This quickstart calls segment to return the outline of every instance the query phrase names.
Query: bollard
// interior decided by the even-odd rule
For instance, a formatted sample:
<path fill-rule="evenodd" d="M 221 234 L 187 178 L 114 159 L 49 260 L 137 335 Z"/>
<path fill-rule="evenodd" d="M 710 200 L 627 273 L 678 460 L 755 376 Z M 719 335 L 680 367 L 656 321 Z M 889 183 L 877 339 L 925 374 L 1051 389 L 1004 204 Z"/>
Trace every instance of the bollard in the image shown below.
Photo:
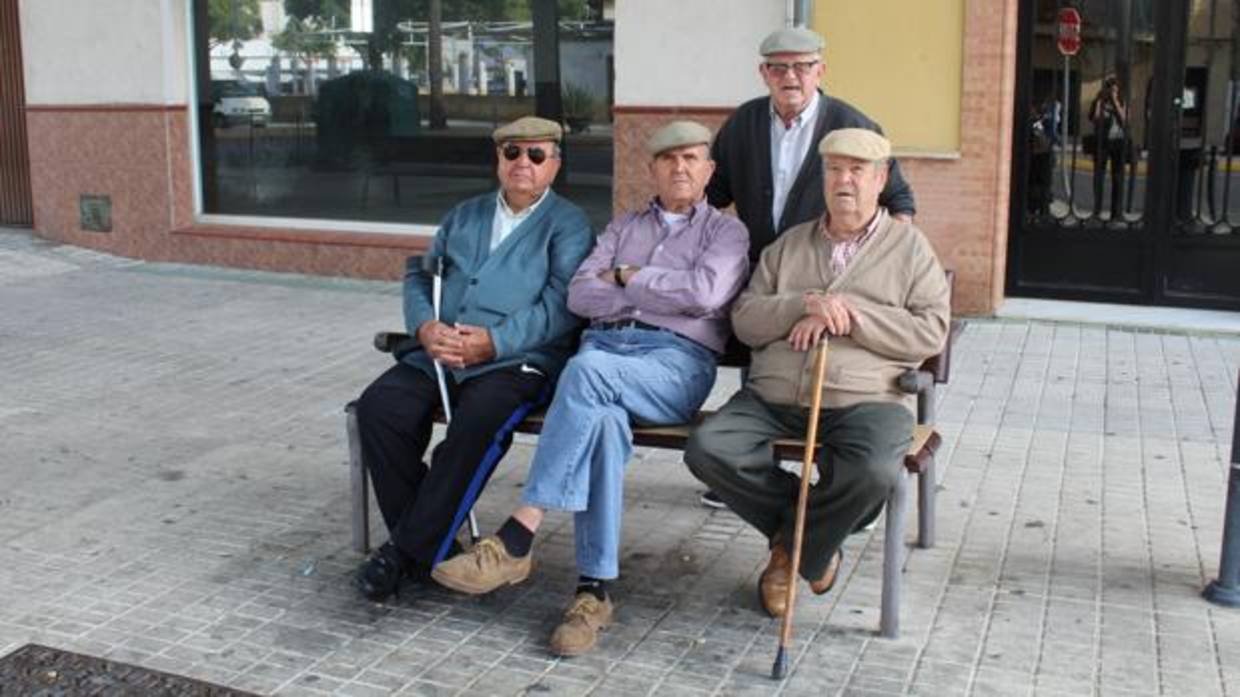
<path fill-rule="evenodd" d="M 1203 597 L 1212 603 L 1229 607 L 1240 607 L 1240 383 L 1238 383 L 1228 488 L 1226 503 L 1221 559 L 1218 578 L 1207 586 L 1203 592 Z"/>

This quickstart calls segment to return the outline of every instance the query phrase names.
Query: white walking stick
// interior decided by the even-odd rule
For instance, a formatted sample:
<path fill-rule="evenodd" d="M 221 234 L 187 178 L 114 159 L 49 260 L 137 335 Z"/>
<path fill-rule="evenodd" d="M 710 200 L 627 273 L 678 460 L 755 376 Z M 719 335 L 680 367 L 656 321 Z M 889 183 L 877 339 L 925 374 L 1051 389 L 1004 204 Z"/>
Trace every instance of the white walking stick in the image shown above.
<path fill-rule="evenodd" d="M 442 287 L 443 257 L 435 257 L 432 273 L 432 299 L 434 318 L 437 322 L 440 318 Z M 440 397 L 446 423 L 451 424 L 452 414 L 444 371 L 441 363 L 437 360 L 433 360 Z M 471 507 L 468 517 L 469 529 L 472 544 L 477 542 L 480 537 L 479 530 L 474 512 Z"/>

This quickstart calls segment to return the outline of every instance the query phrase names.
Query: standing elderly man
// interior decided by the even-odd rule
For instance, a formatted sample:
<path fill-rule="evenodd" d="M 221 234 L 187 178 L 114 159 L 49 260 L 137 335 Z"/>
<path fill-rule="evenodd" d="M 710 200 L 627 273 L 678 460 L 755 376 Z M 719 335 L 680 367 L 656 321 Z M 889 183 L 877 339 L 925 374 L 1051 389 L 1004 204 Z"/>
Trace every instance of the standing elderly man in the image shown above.
<path fill-rule="evenodd" d="M 577 353 L 568 363 L 550 407 L 526 484 L 523 503 L 493 537 L 485 539 L 468 552 L 437 566 L 431 576 L 444 586 L 476 595 L 527 579 L 532 566 L 531 543 L 547 509 L 575 511 L 576 559 L 580 578 L 575 596 L 550 642 L 553 653 L 568 656 L 583 654 L 595 645 L 598 631 L 611 622 L 613 607 L 605 584 L 617 578 L 624 469 L 633 449 L 630 421 L 648 425 L 686 423 L 707 397 L 715 379 L 716 354 L 723 350 L 729 333 L 728 307 L 746 278 L 748 237 L 743 224 L 708 205 L 702 193 L 714 167 L 709 157 L 710 130 L 695 122 L 680 121 L 657 130 L 648 143 L 657 196 L 645 210 L 621 216 L 610 224 L 569 287 L 569 309 L 592 322 Z"/>
<path fill-rule="evenodd" d="M 417 347 L 369 386 L 356 404 L 363 461 L 372 475 L 376 497 L 391 538 L 360 568 L 356 583 L 367 598 L 379 601 L 395 593 L 403 580 L 428 573 L 430 567 L 450 554 L 459 527 L 511 442 L 514 425 L 549 396 L 549 388 L 571 354 L 579 321 L 567 308 L 568 283 L 594 242 L 585 213 L 549 189 L 560 166 L 558 146 L 563 131 L 557 122 L 526 116 L 494 131 L 500 190 L 463 201 L 447 213 L 435 237 L 430 257 L 443 262 L 442 306 L 438 320 L 432 305 L 432 278 L 417 265 L 407 270 L 404 286 L 404 309 L 407 331 L 416 337 Z M 433 362 L 443 365 L 454 416 L 443 441 L 434 449 L 429 467 L 422 461 L 431 436 L 433 415 L 440 402 Z"/>
<path fill-rule="evenodd" d="M 849 532 L 885 501 L 895 483 L 914 425 L 911 398 L 896 387 L 897 377 L 939 351 L 947 335 L 950 314 L 948 285 L 930 243 L 912 223 L 894 218 L 878 201 L 888 178 L 889 141 L 869 129 L 839 129 L 825 136 L 819 148 L 823 158 L 826 215 L 788 230 L 763 252 L 759 265 L 732 310 L 733 330 L 753 351 L 747 382 L 731 400 L 692 434 L 684 457 L 692 472 L 741 517 L 762 532 L 770 542 L 770 558 L 759 584 L 761 603 L 772 617 L 784 614 L 798 485 L 796 478 L 778 468 L 771 443 L 777 438 L 803 436 L 808 420 L 815 343 L 829 335 L 832 343 L 823 391 L 818 463 L 821 479 L 811 490 L 807 512 L 801 571 L 816 595 L 831 589 L 841 563 L 840 545 Z"/>
<path fill-rule="evenodd" d="M 706 191 L 711 204 L 721 209 L 735 202 L 736 212 L 750 232 L 750 255 L 753 260 L 785 229 L 821 216 L 824 210 L 821 195 L 823 173 L 820 160 L 811 153 L 814 147 L 829 131 L 856 126 L 881 132 L 881 127 L 847 102 L 825 95 L 819 88 L 825 69 L 821 56 L 825 41 L 820 35 L 803 27 L 777 30 L 761 41 L 759 72 L 770 94 L 744 103 L 723 123 L 711 149 L 717 168 Z M 910 219 L 916 211 L 912 192 L 894 159 L 880 201 L 895 216 Z"/>

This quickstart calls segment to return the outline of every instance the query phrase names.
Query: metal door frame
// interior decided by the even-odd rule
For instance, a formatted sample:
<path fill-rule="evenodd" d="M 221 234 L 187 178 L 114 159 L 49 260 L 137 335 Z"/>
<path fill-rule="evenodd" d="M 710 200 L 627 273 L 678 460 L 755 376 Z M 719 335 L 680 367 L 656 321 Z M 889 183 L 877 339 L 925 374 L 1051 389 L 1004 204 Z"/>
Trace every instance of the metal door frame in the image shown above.
<path fill-rule="evenodd" d="M 1009 205 L 1009 241 L 1005 288 L 1006 295 L 1110 302 L 1240 309 L 1240 298 L 1225 294 L 1187 293 L 1171 289 L 1169 271 L 1173 260 L 1190 249 L 1219 245 L 1231 250 L 1240 259 L 1238 240 L 1183 236 L 1177 228 L 1175 194 L 1180 153 L 1180 96 L 1183 92 L 1189 45 L 1189 22 L 1192 0 L 1158 0 L 1153 3 L 1154 46 L 1151 58 L 1155 67 L 1149 89 L 1149 110 L 1144 142 L 1147 149 L 1144 200 L 1139 228 L 1114 230 L 1102 225 L 1063 228 L 1050 221 L 1040 223 L 1026 218 L 1030 163 L 1028 109 L 1034 95 L 1034 48 L 1037 14 L 1037 0 L 1021 0 L 1018 8 L 1017 73 L 1014 95 L 1011 183 Z M 1129 283 L 1094 287 L 1078 282 L 1071 285 L 1059 285 L 1039 279 L 1021 278 L 1020 270 L 1038 262 L 1029 255 L 1029 248 L 1037 245 L 1040 257 L 1061 244 L 1065 253 L 1081 254 L 1113 263 L 1111 277 L 1127 276 Z M 1084 135 L 1088 119 L 1081 113 L 1075 143 Z M 1139 107 L 1129 102 L 1130 113 Z M 1240 55 L 1233 55 L 1231 60 L 1240 61 Z M 1096 211 L 1103 202 L 1095 202 Z"/>

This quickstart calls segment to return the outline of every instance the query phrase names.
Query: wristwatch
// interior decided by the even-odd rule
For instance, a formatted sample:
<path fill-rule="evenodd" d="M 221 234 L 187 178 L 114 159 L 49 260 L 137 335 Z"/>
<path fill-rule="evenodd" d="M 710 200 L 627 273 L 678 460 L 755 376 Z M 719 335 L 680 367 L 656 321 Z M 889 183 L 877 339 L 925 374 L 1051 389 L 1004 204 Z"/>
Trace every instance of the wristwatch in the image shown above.
<path fill-rule="evenodd" d="M 623 277 L 622 272 L 626 267 L 622 266 L 614 268 L 614 280 L 617 285 L 621 287 L 625 287 L 626 283 Z"/>

